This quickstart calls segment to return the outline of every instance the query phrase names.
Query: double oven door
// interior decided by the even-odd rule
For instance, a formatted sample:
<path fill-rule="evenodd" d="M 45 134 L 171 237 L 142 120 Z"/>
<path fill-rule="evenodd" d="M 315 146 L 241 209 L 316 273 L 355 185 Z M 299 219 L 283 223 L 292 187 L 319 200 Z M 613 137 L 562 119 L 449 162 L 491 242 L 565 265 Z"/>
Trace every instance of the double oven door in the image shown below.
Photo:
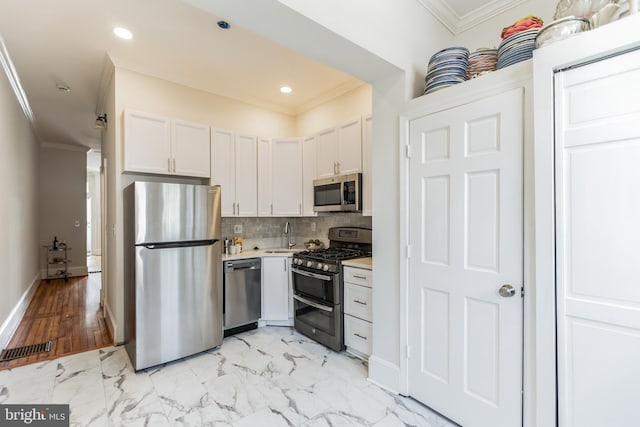
<path fill-rule="evenodd" d="M 344 350 L 343 329 L 343 315 L 341 302 L 342 298 L 341 278 L 339 273 L 317 272 L 296 266 L 292 269 L 294 297 L 294 326 L 296 330 L 336 351 Z"/>

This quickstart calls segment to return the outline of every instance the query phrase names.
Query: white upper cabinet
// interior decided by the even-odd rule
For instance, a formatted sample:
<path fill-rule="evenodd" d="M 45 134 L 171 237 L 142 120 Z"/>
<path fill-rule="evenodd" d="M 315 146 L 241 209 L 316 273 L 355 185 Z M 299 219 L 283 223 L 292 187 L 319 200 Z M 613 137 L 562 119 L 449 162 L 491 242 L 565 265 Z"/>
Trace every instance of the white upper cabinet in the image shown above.
<path fill-rule="evenodd" d="M 178 175 L 201 177 L 210 177 L 210 130 L 209 126 L 177 120 L 172 120 L 172 144 L 173 172 Z"/>
<path fill-rule="evenodd" d="M 362 135 L 361 120 L 357 119 L 338 127 L 339 135 L 339 148 L 337 161 L 339 174 L 345 174 L 361 172 L 362 168 Z"/>
<path fill-rule="evenodd" d="M 332 128 L 322 131 L 317 134 L 317 146 L 316 144 L 317 154 L 316 158 L 317 160 L 317 178 L 329 177 L 337 174 L 337 163 L 339 139 L 337 128 Z"/>
<path fill-rule="evenodd" d="M 171 119 L 134 111 L 125 111 L 124 124 L 124 171 L 160 174 L 171 174 Z"/>
<path fill-rule="evenodd" d="M 124 163 L 123 171 L 170 175 L 209 177 L 209 126 L 172 119 L 138 111 L 126 110 L 124 114 Z"/>
<path fill-rule="evenodd" d="M 271 139 L 267 138 L 259 138 L 258 141 L 258 216 L 272 216 L 273 212 L 272 195 L 272 182 Z"/>
<path fill-rule="evenodd" d="M 222 185 L 222 216 L 257 216 L 257 146 L 256 137 L 247 135 L 236 134 L 232 131 L 220 129 L 212 129 L 211 167 L 211 185 Z"/>
<path fill-rule="evenodd" d="M 328 177 L 339 174 L 344 174 L 360 172 L 362 168 L 362 138 L 361 119 L 357 119 L 336 127 L 322 131 L 317 134 L 317 177 L 320 178 Z"/>
<path fill-rule="evenodd" d="M 303 139 L 302 144 L 302 216 L 315 216 L 318 214 L 314 210 L 314 200 L 313 181 L 316 177 L 316 136 L 312 136 Z"/>
<path fill-rule="evenodd" d="M 363 216 L 372 216 L 372 116 L 370 115 L 364 118 L 362 122 L 362 199 L 363 207 L 362 212 Z"/>
<path fill-rule="evenodd" d="M 273 216 L 302 216 L 302 138 L 285 138 L 283 139 L 273 139 L 271 147 L 272 151 L 271 159 L 272 161 L 272 194 Z"/>

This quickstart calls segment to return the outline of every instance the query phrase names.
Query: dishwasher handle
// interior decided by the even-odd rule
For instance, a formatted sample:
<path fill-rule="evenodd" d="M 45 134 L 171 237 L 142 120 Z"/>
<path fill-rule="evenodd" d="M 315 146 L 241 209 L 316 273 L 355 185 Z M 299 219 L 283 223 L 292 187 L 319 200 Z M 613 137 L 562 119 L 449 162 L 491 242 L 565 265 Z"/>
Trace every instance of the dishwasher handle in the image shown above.
<path fill-rule="evenodd" d="M 223 268 L 224 272 L 228 272 L 246 270 L 257 270 L 261 269 L 261 258 L 252 258 L 250 259 L 245 259 L 230 261 L 224 261 Z"/>

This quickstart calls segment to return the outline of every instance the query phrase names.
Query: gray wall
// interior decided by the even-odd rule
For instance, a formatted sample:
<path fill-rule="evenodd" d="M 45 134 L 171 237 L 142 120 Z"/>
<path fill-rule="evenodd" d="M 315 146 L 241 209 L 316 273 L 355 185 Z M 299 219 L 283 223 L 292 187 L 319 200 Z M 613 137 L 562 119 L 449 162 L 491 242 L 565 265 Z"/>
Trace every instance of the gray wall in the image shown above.
<path fill-rule="evenodd" d="M 51 244 L 55 236 L 61 241 L 65 241 L 70 249 L 69 256 L 71 260 L 69 266 L 71 275 L 86 275 L 86 212 L 87 208 L 86 173 L 86 153 L 84 149 L 73 150 L 50 147 L 41 147 L 40 152 L 40 169 L 39 173 L 40 189 L 39 195 L 40 199 L 40 235 L 39 240 L 41 245 Z M 41 254 L 41 268 L 45 268 L 44 250 Z M 75 227 L 75 221 L 79 221 L 79 226 Z"/>
<path fill-rule="evenodd" d="M 0 171 L 0 247 L 0 269 L 2 276 L 0 283 L 0 325 L 4 324 L 11 312 L 30 285 L 37 283 L 39 278 L 38 259 L 40 253 L 38 243 L 38 143 L 30 125 L 25 116 L 17 100 L 5 74 L 0 67 L 0 157 L 2 164 Z"/>

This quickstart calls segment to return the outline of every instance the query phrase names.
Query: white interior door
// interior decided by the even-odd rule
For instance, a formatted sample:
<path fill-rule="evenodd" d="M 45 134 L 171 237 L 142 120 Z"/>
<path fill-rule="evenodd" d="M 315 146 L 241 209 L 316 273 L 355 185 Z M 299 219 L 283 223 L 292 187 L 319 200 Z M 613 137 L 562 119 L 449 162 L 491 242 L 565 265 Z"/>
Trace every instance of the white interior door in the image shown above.
<path fill-rule="evenodd" d="M 640 198 L 637 193 L 640 180 L 640 104 L 637 96 L 640 85 L 640 50 L 556 74 L 555 78 L 556 150 L 556 219 L 558 395 L 559 423 L 562 427 L 619 426 L 638 426 L 638 405 L 640 393 L 640 296 L 640 260 L 638 249 L 640 238 Z"/>
<path fill-rule="evenodd" d="M 515 90 L 414 120 L 410 124 L 410 140 L 412 151 L 410 162 L 410 228 L 412 254 L 409 260 L 409 279 L 408 300 L 409 316 L 408 341 L 410 350 L 408 384 L 410 395 L 464 426 L 513 427 L 522 424 L 523 307 L 521 292 L 523 279 L 523 89 Z M 512 288 L 513 296 L 501 296 L 500 289 L 507 295 L 508 285 Z"/>

